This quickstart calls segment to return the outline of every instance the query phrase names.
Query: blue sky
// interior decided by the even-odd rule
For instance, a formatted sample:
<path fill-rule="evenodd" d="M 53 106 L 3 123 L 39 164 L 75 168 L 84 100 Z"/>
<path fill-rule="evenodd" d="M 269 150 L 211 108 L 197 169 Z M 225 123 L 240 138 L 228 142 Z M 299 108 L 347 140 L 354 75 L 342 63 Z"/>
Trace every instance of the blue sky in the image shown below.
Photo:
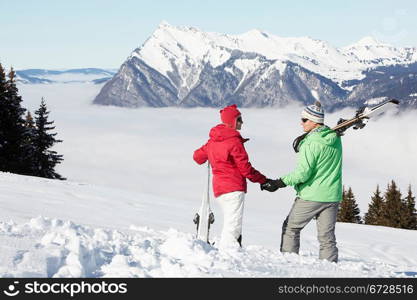
<path fill-rule="evenodd" d="M 13 66 L 17 69 L 28 68 L 68 68 L 89 67 L 118 68 L 135 47 L 140 46 L 152 33 L 163 19 L 173 25 L 183 25 L 196 27 L 202 30 L 233 34 L 243 33 L 251 29 L 260 29 L 279 36 L 307 36 L 328 41 L 335 46 L 345 46 L 369 35 L 397 46 L 417 46 L 417 1 L 407 0 L 360 0 L 340 1 L 332 0 L 300 1 L 260 0 L 256 1 L 214 0 L 209 1 L 189 0 L 162 1 L 154 0 L 143 1 L 123 0 L 74 0 L 68 1 L 36 0 L 0 0 L 0 62 L 7 67 Z"/>

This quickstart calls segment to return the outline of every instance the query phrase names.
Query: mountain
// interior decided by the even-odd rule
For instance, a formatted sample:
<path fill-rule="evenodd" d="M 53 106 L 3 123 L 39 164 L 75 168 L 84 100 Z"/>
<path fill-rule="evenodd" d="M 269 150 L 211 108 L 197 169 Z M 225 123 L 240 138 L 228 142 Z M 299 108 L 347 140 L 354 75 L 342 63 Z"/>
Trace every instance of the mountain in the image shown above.
<path fill-rule="evenodd" d="M 117 71 L 109 69 L 85 68 L 81 69 L 56 70 L 36 69 L 30 69 L 20 70 L 16 71 L 18 82 L 25 84 L 40 84 L 44 83 L 48 84 L 57 83 L 71 83 L 90 82 L 99 84 L 104 82 L 110 80 Z"/>
<path fill-rule="evenodd" d="M 94 100 L 96 104 L 136 107 L 151 106 L 151 107 L 176 106 L 190 107 L 197 106 L 208 106 L 217 107 L 232 103 L 245 107 L 282 106 L 291 102 L 312 103 L 315 94 L 331 109 L 337 107 L 354 104 L 365 96 L 358 91 L 354 92 L 359 83 L 371 76 L 374 69 L 388 66 L 414 64 L 417 60 L 417 48 L 400 48 L 389 45 L 368 37 L 344 48 L 335 48 L 326 42 L 306 37 L 292 38 L 280 37 L 258 30 L 252 30 L 240 35 L 232 35 L 204 32 L 192 27 L 174 27 L 163 21 L 149 39 L 140 47 L 134 50 L 115 75 L 103 88 Z M 411 90 L 408 95 L 416 93 Z"/>
<path fill-rule="evenodd" d="M 350 56 L 355 60 L 359 61 L 363 64 L 373 67 L 376 65 L 388 65 L 406 63 L 415 62 L 417 59 L 417 52 L 415 48 L 400 48 L 389 45 L 381 42 L 372 37 L 365 37 L 356 43 L 343 48 L 341 49 L 345 55 Z"/>
<path fill-rule="evenodd" d="M 414 64 L 382 66 L 369 70 L 365 73 L 366 77 L 355 85 L 355 87 L 347 97 L 347 101 L 355 101 L 362 104 L 366 99 L 384 97 L 401 99 L 404 102 L 402 106 L 405 106 L 417 108 L 417 63 L 412 63 Z"/>

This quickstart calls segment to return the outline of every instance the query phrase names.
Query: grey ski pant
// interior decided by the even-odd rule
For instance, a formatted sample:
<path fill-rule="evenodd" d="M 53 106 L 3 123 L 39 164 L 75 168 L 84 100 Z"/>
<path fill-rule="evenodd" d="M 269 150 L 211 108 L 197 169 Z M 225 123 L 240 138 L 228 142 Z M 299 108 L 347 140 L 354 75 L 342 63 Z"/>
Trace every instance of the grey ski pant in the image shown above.
<path fill-rule="evenodd" d="M 315 216 L 317 221 L 317 226 L 318 240 L 320 244 L 319 258 L 334 262 L 338 262 L 338 248 L 336 247 L 335 226 L 338 210 L 339 202 L 325 202 L 307 201 L 297 197 L 289 214 L 283 224 L 282 230 L 281 247 L 281 252 L 297 253 L 298 255 L 300 244 L 300 232 Z"/>

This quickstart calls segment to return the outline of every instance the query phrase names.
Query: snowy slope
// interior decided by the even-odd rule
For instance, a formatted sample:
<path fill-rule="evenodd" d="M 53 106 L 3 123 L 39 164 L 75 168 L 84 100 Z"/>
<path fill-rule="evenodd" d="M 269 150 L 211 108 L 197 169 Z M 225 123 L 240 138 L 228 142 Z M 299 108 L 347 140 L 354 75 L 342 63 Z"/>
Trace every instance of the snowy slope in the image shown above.
<path fill-rule="evenodd" d="M 292 204 L 295 192 L 290 188 L 274 193 L 261 192 L 258 185 L 249 184 L 245 207 L 243 243 L 245 247 L 240 251 L 220 251 L 214 247 L 205 246 L 193 240 L 195 229 L 192 219 L 199 205 L 205 181 L 205 168 L 196 165 L 191 159 L 192 151 L 206 141 L 209 128 L 218 123 L 218 109 L 181 109 L 175 108 L 135 110 L 91 105 L 91 101 L 102 86 L 93 84 L 57 84 L 53 85 L 19 85 L 25 106 L 32 111 L 38 108 L 41 97 L 45 98 L 60 139 L 65 140 L 55 148 L 66 160 L 56 169 L 69 180 L 64 182 L 0 173 L 0 276 L 226 276 L 337 276 L 369 276 L 374 277 L 415 276 L 417 272 L 417 256 L 415 250 L 416 232 L 389 228 L 339 223 L 336 230 L 341 262 L 336 265 L 317 260 L 318 246 L 314 221 L 302 232 L 301 255 L 282 255 L 278 252 L 282 224 Z M 372 193 L 378 184 L 384 189 L 389 180 L 395 179 L 402 191 L 411 183 L 415 191 L 417 181 L 415 156 L 417 145 L 413 128 L 409 125 L 415 118 L 414 111 L 400 117 L 388 116 L 370 122 L 363 131 L 349 131 L 343 139 L 344 147 L 344 184 L 352 187 L 362 213 L 366 211 Z M 295 156 L 291 148 L 292 139 L 300 133 L 299 119 L 300 107 L 290 106 L 282 110 L 254 109 L 242 109 L 245 123 L 241 134 L 252 139 L 246 146 L 254 166 L 270 177 L 277 177 L 291 170 L 295 162 Z M 212 202 L 216 220 L 212 231 L 214 240 L 219 236 L 222 220 L 217 203 Z M 338 118 L 352 116 L 352 110 L 326 115 L 326 123 L 335 124 Z"/>
<path fill-rule="evenodd" d="M 182 219 L 180 211 L 187 208 L 180 199 L 170 199 L 94 185 L 54 181 L 11 174 L 0 173 L 1 220 L 14 219 L 0 222 L 0 277 L 286 277 L 400 277 L 417 276 L 417 258 L 415 254 L 415 232 L 381 227 L 338 224 L 338 235 L 341 261 L 337 264 L 317 260 L 317 245 L 304 249 L 299 256 L 292 254 L 282 255 L 276 247 L 267 247 L 257 244 L 250 244 L 241 249 L 219 249 L 196 240 L 191 232 L 177 231 L 178 224 L 191 221 Z M 309 225 L 306 234 L 312 235 L 314 230 Z M 161 226 L 164 230 L 154 230 Z"/>

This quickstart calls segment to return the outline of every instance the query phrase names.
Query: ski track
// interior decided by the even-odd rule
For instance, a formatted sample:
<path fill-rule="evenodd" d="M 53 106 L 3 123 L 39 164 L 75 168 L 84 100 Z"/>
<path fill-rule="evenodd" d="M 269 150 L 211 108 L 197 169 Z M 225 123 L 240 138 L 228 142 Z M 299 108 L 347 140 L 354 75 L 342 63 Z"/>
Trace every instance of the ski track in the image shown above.
<path fill-rule="evenodd" d="M 172 229 L 165 231 L 156 231 L 147 227 L 131 226 L 129 230 L 102 229 L 79 225 L 72 222 L 38 216 L 25 223 L 17 224 L 12 221 L 0 223 L 0 277 L 176 277 L 413 277 L 417 277 L 417 273 L 407 270 L 399 271 L 397 266 L 378 261 L 366 262 L 352 254 L 341 257 L 338 264 L 317 259 L 316 253 L 310 251 L 302 252 L 298 255 L 281 253 L 276 249 L 272 250 L 261 246 L 251 245 L 241 249 L 237 248 L 220 249 L 195 239 L 193 235 Z M 387 250 L 382 247 L 381 252 Z"/>

